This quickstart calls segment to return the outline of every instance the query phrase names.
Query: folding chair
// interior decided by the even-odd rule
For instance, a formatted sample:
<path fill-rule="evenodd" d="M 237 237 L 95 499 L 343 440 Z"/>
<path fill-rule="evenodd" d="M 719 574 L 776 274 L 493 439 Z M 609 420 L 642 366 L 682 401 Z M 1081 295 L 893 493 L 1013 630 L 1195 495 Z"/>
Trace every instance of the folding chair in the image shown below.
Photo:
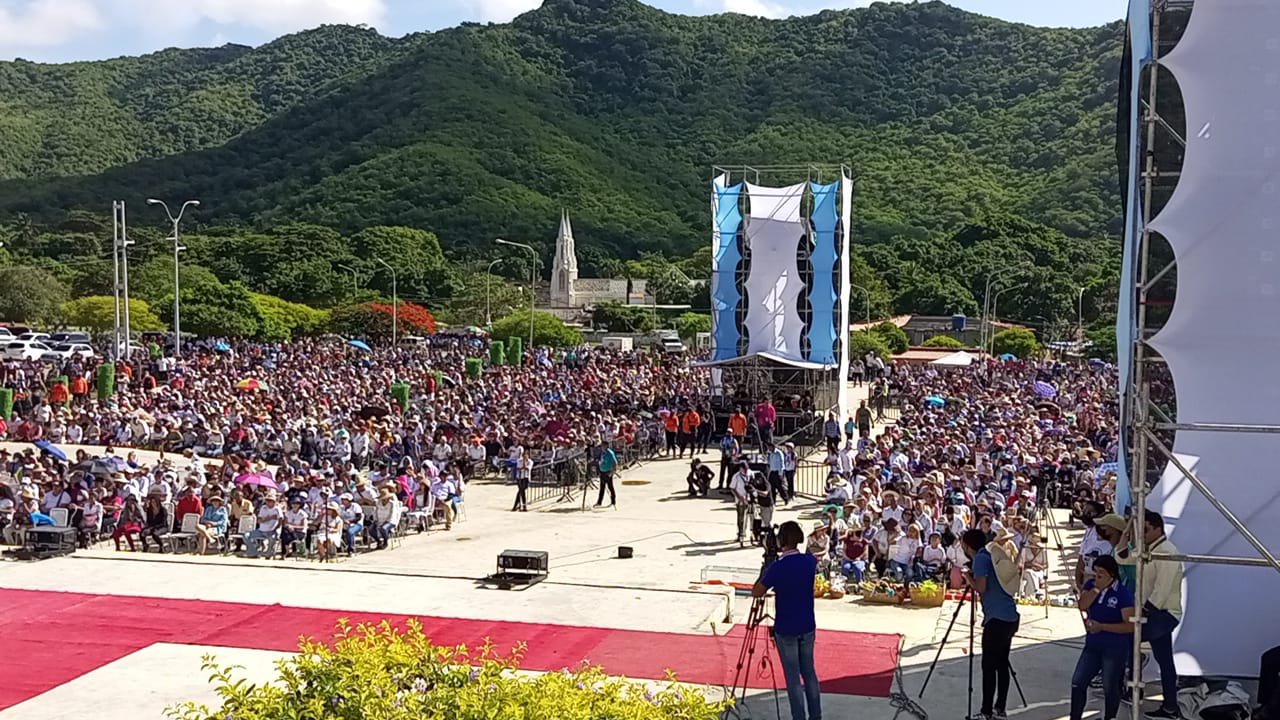
<path fill-rule="evenodd" d="M 179 545 L 189 547 L 189 551 L 194 551 L 196 547 L 197 533 L 196 529 L 199 523 L 200 515 L 193 513 L 187 513 L 183 515 L 180 531 L 176 533 L 169 533 L 162 536 L 161 542 L 168 540 L 172 552 L 178 552 Z"/>
<path fill-rule="evenodd" d="M 69 523 L 69 511 L 65 508 L 52 508 L 49 512 L 50 517 L 53 519 L 55 527 L 67 527 Z"/>
<path fill-rule="evenodd" d="M 245 544 L 247 551 L 247 543 L 246 538 L 249 533 L 256 529 L 256 515 L 246 514 L 240 516 L 238 522 L 238 527 L 233 531 L 228 533 L 226 543 L 226 547 L 230 549 L 232 540 L 239 540 Z"/>

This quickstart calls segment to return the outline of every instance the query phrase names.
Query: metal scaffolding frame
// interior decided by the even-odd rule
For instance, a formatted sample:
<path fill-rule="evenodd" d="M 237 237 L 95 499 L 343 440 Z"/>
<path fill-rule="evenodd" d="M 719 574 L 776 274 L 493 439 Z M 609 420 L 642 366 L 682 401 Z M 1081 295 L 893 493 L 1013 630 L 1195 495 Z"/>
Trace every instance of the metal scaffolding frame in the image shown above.
<path fill-rule="evenodd" d="M 1191 12 L 1196 0 L 1153 0 L 1149 19 L 1151 23 L 1152 57 L 1141 75 L 1146 81 L 1146 95 L 1140 99 L 1140 136 L 1129 141 L 1139 143 L 1143 165 L 1139 176 L 1141 213 L 1137 269 L 1131 285 L 1120 289 L 1136 298 L 1137 331 L 1132 339 L 1133 363 L 1128 386 L 1122 389 L 1126 402 L 1132 441 L 1130 482 L 1134 524 L 1134 551 L 1137 557 L 1134 621 L 1136 630 L 1145 622 L 1143 584 L 1147 565 L 1155 560 L 1264 567 L 1280 571 L 1280 559 L 1216 496 L 1211 488 L 1175 456 L 1168 434 L 1180 430 L 1233 433 L 1280 433 L 1280 425 L 1176 422 L 1152 400 L 1152 373 L 1165 363 L 1147 342 L 1157 329 L 1149 311 L 1152 291 L 1175 267 L 1176 259 L 1156 267 L 1152 254 L 1152 221 L 1156 180 L 1177 178 L 1182 167 L 1160 167 L 1155 147 L 1162 140 L 1185 147 L 1185 140 L 1158 110 L 1161 45 L 1170 42 L 1168 35 L 1162 37 L 1162 16 L 1170 12 Z M 1141 528 L 1151 487 L 1148 476 L 1154 460 L 1171 466 L 1196 489 L 1261 556 L 1254 558 L 1217 555 L 1151 553 Z M 1142 693 L 1141 632 L 1134 632 L 1131 685 L 1133 708 L 1140 708 Z M 1134 97 L 1142 97 L 1141 88 L 1134 88 Z"/>

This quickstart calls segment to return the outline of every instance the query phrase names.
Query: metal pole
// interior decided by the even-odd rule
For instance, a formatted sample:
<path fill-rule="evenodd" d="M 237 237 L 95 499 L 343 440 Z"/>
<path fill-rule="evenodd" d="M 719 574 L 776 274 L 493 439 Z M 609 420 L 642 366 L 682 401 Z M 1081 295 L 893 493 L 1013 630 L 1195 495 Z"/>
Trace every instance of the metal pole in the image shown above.
<path fill-rule="evenodd" d="M 533 354 L 534 340 L 534 313 L 536 309 L 536 271 L 539 258 L 536 250 L 531 246 L 526 244 L 509 241 L 498 237 L 495 241 L 499 244 L 508 245 L 521 248 L 527 250 L 531 254 L 533 262 L 531 269 L 530 304 L 529 347 L 531 358 Z"/>
<path fill-rule="evenodd" d="M 500 259 L 491 262 L 486 269 L 486 329 L 492 329 L 491 308 L 491 300 L 490 287 L 493 267 L 501 261 Z"/>
<path fill-rule="evenodd" d="M 1083 327 L 1083 316 L 1082 303 L 1084 294 L 1088 288 L 1083 286 L 1079 289 L 1078 298 L 1077 339 L 1082 341 L 1084 334 Z"/>
<path fill-rule="evenodd" d="M 358 293 L 359 286 L 357 272 L 354 268 L 346 265 L 339 264 L 338 267 L 351 273 L 353 288 L 353 295 Z"/>
<path fill-rule="evenodd" d="M 1148 108 L 1144 114 L 1146 123 L 1146 147 L 1144 172 L 1143 225 L 1140 238 L 1137 304 L 1137 321 L 1138 335 L 1134 340 L 1134 364 L 1129 391 L 1133 428 L 1136 433 L 1130 484 L 1133 502 L 1134 548 L 1136 555 L 1132 650 L 1130 683 L 1132 708 L 1136 711 L 1141 708 L 1143 691 L 1141 645 L 1143 624 L 1146 620 L 1143 608 L 1145 601 L 1143 588 L 1147 551 L 1144 526 L 1146 509 L 1148 451 L 1148 409 L 1150 401 L 1150 389 L 1146 371 L 1145 332 L 1148 300 L 1150 231 L 1156 131 L 1155 112 L 1157 90 L 1161 7 L 1153 5 L 1152 24 L 1152 57 L 1148 67 Z"/>
<path fill-rule="evenodd" d="M 122 307 L 123 313 L 123 337 L 126 357 L 128 357 L 131 337 L 131 320 L 129 304 L 128 260 L 127 249 L 132 243 L 128 238 L 127 229 L 126 206 L 124 201 L 120 201 L 119 206 L 121 237 L 120 259 L 123 299 Z"/>
<path fill-rule="evenodd" d="M 180 356 L 181 350 L 180 321 L 180 288 L 179 255 L 180 250 L 179 237 L 179 219 L 173 218 L 173 229 L 174 285 L 174 358 Z"/>
<path fill-rule="evenodd" d="M 991 308 L 992 322 L 996 321 L 998 302 L 999 298 L 1003 293 L 1025 287 L 1025 283 L 1003 289 L 996 292 L 992 299 Z M 994 349 L 994 333 L 989 333 L 990 337 L 988 339 L 990 347 L 989 353 L 993 353 Z"/>
<path fill-rule="evenodd" d="M 110 357 L 119 358 L 120 348 L 121 315 L 120 300 L 120 271 L 119 212 L 118 201 L 112 201 L 113 223 L 113 286 L 114 308 L 113 341 L 113 347 Z"/>
<path fill-rule="evenodd" d="M 393 325 L 392 340 L 393 348 L 397 346 L 398 342 L 398 300 L 397 279 L 395 269 L 385 261 L 375 256 L 376 261 L 381 264 L 389 270 L 391 274 L 393 297 Z"/>
<path fill-rule="evenodd" d="M 869 290 L 861 286 L 851 283 L 850 287 L 861 291 L 865 296 L 865 323 L 870 326 L 870 295 Z"/>

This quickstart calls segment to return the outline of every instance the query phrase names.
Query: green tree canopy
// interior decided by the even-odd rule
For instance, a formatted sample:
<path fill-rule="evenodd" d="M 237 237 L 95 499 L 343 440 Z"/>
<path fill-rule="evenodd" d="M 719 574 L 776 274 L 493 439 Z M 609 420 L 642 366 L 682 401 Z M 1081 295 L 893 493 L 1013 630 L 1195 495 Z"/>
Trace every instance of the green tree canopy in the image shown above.
<path fill-rule="evenodd" d="M 216 281 L 196 283 L 181 288 L 180 316 L 181 330 L 205 337 L 257 337 L 263 320 L 248 288 L 236 281 L 225 284 Z M 172 316 L 174 296 L 170 295 L 159 303 L 158 309 L 167 316 Z"/>
<path fill-rule="evenodd" d="M 992 340 L 993 354 L 999 356 L 1005 354 L 1011 354 L 1020 359 L 1033 358 L 1039 355 L 1041 347 L 1035 335 L 1031 330 L 1024 328 L 1010 328 L 995 334 Z"/>
<path fill-rule="evenodd" d="M 904 352 L 909 348 L 909 339 L 904 330 L 892 322 L 884 321 L 873 326 L 867 330 L 881 339 L 893 354 Z"/>
<path fill-rule="evenodd" d="M 67 302 L 68 294 L 66 286 L 48 271 L 33 267 L 12 266 L 3 269 L 3 280 L 0 284 L 0 319 L 11 322 L 21 322 L 44 326 L 52 325 L 59 319 L 63 303 Z"/>
<path fill-rule="evenodd" d="M 893 353 L 881 335 L 865 330 L 850 332 L 849 339 L 849 352 L 851 357 L 858 358 L 864 357 L 869 353 L 874 353 L 883 359 L 887 360 L 891 358 Z"/>
<path fill-rule="evenodd" d="M 672 323 L 681 338 L 687 343 L 691 343 L 696 337 L 698 333 L 710 333 L 712 329 L 712 320 L 711 316 L 699 313 L 685 312 L 673 319 Z"/>
<path fill-rule="evenodd" d="M 940 334 L 929 338 L 922 344 L 926 347 L 953 349 L 963 349 L 967 346 L 961 341 L 948 335 Z"/>
<path fill-rule="evenodd" d="M 566 347 L 581 344 L 583 339 L 580 331 L 567 325 L 553 314 L 545 311 L 535 311 L 533 315 L 533 335 L 535 344 L 539 346 Z M 527 341 L 530 329 L 530 315 L 528 311 L 513 313 L 495 321 L 491 333 L 491 338 L 506 342 L 511 338 L 522 338 Z"/>

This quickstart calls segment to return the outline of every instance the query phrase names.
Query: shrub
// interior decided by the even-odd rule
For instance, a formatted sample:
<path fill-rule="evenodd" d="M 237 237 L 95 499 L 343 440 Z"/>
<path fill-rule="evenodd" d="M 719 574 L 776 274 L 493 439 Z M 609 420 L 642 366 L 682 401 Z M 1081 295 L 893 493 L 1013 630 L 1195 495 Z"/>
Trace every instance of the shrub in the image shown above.
<path fill-rule="evenodd" d="M 250 297 L 262 318 L 257 334 L 257 339 L 269 342 L 288 341 L 295 338 L 321 333 L 329 318 L 326 311 L 312 308 L 306 305 L 290 302 L 274 296 L 256 293 L 251 293 Z"/>
<path fill-rule="evenodd" d="M 869 328 L 869 332 L 881 338 L 890 351 L 895 354 L 905 352 L 909 346 L 909 339 L 905 332 L 892 322 L 884 321 Z"/>
<path fill-rule="evenodd" d="M 0 418 L 8 422 L 12 417 L 14 396 L 14 392 L 12 388 L 0 388 Z"/>
<path fill-rule="evenodd" d="M 291 720 L 295 718 L 368 718 L 378 720 L 489 720 L 493 718 L 555 718 L 559 720 L 594 720 L 604 718 L 647 720 L 713 720 L 725 709 L 726 703 L 708 701 L 702 691 L 678 685 L 671 676 L 660 688 L 652 689 L 646 684 L 607 676 L 600 668 L 584 664 L 575 669 L 533 675 L 515 674 L 525 647 L 517 646 L 510 657 L 500 657 L 489 642 L 473 651 L 465 647 L 435 647 L 423 634 L 419 624 L 411 620 L 403 632 L 385 623 L 352 627 L 341 621 L 334 646 L 312 641 L 302 641 L 299 654 L 278 661 L 276 682 L 258 685 L 233 676 L 234 667 L 219 665 L 212 656 L 205 656 L 204 664 L 222 704 L 216 709 L 190 702 L 168 708 L 167 715 L 175 720 Z"/>
<path fill-rule="evenodd" d="M 492 341 L 489 348 L 490 354 L 490 364 L 496 367 L 506 365 L 505 344 L 501 341 Z"/>
<path fill-rule="evenodd" d="M 538 311 L 533 314 L 533 324 L 534 344 L 540 346 L 562 347 L 582 344 L 582 334 L 578 329 L 568 326 L 551 312 Z M 517 338 L 528 340 L 530 328 L 529 311 L 516 311 L 494 322 L 491 331 L 491 338 L 507 341 L 508 360 L 514 364 L 519 362 L 519 354 L 513 341 Z"/>
<path fill-rule="evenodd" d="M 1033 358 L 1040 353 L 1041 347 L 1033 332 L 1025 328 L 1010 328 L 995 334 L 992 340 L 993 354 L 997 356 L 1010 353 L 1020 359 Z"/>
<path fill-rule="evenodd" d="M 883 359 L 890 359 L 892 353 L 882 337 L 869 331 L 864 330 L 851 332 L 849 338 L 849 351 L 851 360 L 865 357 L 869 352 L 873 352 Z"/>
<path fill-rule="evenodd" d="M 411 390 L 409 385 L 402 381 L 396 381 L 390 387 L 389 393 L 396 402 L 402 413 L 407 412 L 410 404 Z"/>
<path fill-rule="evenodd" d="M 113 363 L 109 362 L 103 362 L 97 367 L 96 384 L 99 401 L 105 401 L 113 395 L 115 390 L 115 367 Z"/>
<path fill-rule="evenodd" d="M 508 351 L 508 356 L 509 362 L 513 365 L 520 366 L 523 362 L 523 338 L 517 334 L 507 338 L 506 344 Z"/>
<path fill-rule="evenodd" d="M 965 343 L 948 335 L 940 334 L 929 338 L 922 344 L 926 347 L 953 349 L 962 349 L 966 347 Z"/>

